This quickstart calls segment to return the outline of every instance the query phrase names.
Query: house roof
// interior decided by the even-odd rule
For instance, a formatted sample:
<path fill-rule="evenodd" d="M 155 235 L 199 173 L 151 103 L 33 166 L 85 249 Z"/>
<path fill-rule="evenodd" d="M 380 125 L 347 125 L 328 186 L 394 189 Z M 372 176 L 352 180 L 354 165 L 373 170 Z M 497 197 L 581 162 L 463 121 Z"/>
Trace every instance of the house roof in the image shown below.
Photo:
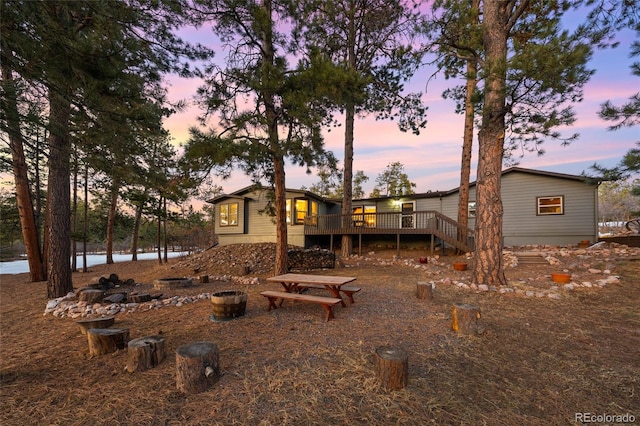
<path fill-rule="evenodd" d="M 506 174 L 515 172 L 526 173 L 536 175 L 546 176 L 559 178 L 573 180 L 581 181 L 587 183 L 599 183 L 605 179 L 601 177 L 593 177 L 581 175 L 576 175 L 553 172 L 544 171 L 532 169 L 523 168 L 519 167 L 510 167 L 512 168 L 505 169 L 502 173 L 503 177 Z"/>
<path fill-rule="evenodd" d="M 518 167 L 511 167 L 502 171 L 502 176 L 514 173 L 520 173 L 543 176 L 579 181 L 592 184 L 597 184 L 603 181 L 604 179 L 600 177 L 592 177 L 544 171 Z M 404 199 L 413 199 L 436 198 L 453 194 L 459 191 L 459 187 L 458 187 L 445 191 L 430 191 L 422 193 L 407 194 L 400 196 Z M 359 199 L 358 201 L 376 200 L 394 198 L 393 196 L 384 196 L 382 197 L 372 197 Z M 470 188 L 476 185 L 478 181 L 473 181 L 469 183 Z"/>
<path fill-rule="evenodd" d="M 263 192 L 270 189 L 267 187 L 253 184 L 228 194 L 221 194 L 207 201 L 208 203 L 215 204 L 230 199 L 235 199 L 244 200 L 251 198 L 245 195 L 250 194 L 249 193 L 262 190 Z M 303 196 L 327 203 L 335 203 L 335 201 L 328 199 L 306 190 L 286 188 L 286 192 L 293 193 L 297 193 Z"/>
<path fill-rule="evenodd" d="M 514 173 L 521 173 L 579 181 L 592 184 L 597 184 L 605 180 L 600 177 L 593 177 L 552 172 L 518 167 L 511 167 L 502 171 L 502 176 Z M 215 204 L 228 199 L 251 199 L 245 195 L 258 189 L 267 190 L 269 188 L 253 184 L 243 188 L 229 194 L 222 194 L 207 201 L 209 203 Z M 418 193 L 402 195 L 402 199 L 413 199 L 436 198 L 446 196 L 460 191 L 458 187 L 445 191 L 429 191 L 422 193 Z M 327 203 L 339 204 L 343 200 L 325 198 L 309 191 L 300 189 L 291 189 L 287 188 L 286 191 L 292 193 L 298 193 L 303 196 L 311 198 Z M 357 201 L 379 200 L 384 199 L 395 198 L 392 196 L 384 196 L 380 197 L 371 197 L 358 199 Z M 473 181 L 469 185 L 474 187 L 478 181 Z"/>

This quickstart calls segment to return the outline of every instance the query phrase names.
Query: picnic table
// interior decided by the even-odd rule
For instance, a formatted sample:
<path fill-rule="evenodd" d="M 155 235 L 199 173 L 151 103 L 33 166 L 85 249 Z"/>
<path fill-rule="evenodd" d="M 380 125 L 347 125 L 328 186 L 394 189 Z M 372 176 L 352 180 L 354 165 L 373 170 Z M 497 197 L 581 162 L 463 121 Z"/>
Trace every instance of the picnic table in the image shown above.
<path fill-rule="evenodd" d="M 347 306 L 340 295 L 340 291 L 344 292 L 350 299 L 353 304 L 353 293 L 360 291 L 360 288 L 354 287 L 348 287 L 344 285 L 357 279 L 354 277 L 313 275 L 289 273 L 268 278 L 267 281 L 272 282 L 278 282 L 283 286 L 285 291 L 264 291 L 260 293 L 269 300 L 269 305 L 268 310 L 279 308 L 276 302 L 280 298 L 280 306 L 285 299 L 321 304 L 326 313 L 325 321 L 329 321 L 333 316 L 332 307 L 340 302 L 343 306 Z M 326 297 L 300 294 L 305 288 L 323 288 L 330 292 L 333 297 Z"/>
<path fill-rule="evenodd" d="M 270 282 L 279 282 L 284 288 L 287 293 L 299 293 L 306 288 L 325 288 L 334 297 L 340 299 L 343 307 L 347 306 L 340 295 L 340 291 L 346 291 L 352 303 L 353 303 L 352 293 L 361 290 L 358 288 L 344 289 L 343 286 L 356 280 L 356 277 L 338 276 L 330 276 L 290 273 L 279 275 L 272 277 L 266 279 Z"/>

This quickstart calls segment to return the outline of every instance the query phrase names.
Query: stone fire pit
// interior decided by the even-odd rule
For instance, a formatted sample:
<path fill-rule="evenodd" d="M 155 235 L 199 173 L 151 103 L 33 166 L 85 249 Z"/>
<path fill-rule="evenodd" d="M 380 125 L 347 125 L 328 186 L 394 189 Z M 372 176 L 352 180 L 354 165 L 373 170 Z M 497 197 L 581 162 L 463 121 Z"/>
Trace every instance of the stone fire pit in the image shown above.
<path fill-rule="evenodd" d="M 154 288 L 159 290 L 162 289 L 171 289 L 178 288 L 189 287 L 193 285 L 192 279 L 183 277 L 179 278 L 163 278 L 154 280 L 153 284 Z"/>

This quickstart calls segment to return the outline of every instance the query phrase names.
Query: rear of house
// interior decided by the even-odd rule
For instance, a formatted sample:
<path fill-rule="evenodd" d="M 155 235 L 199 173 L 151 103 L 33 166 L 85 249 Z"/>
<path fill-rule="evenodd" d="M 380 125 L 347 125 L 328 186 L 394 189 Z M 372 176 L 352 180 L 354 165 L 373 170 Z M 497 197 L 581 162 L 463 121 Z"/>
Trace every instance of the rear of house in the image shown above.
<path fill-rule="evenodd" d="M 215 227 L 219 245 L 242 243 L 276 242 L 275 219 L 271 213 L 272 200 L 267 189 L 251 185 L 230 194 L 224 194 L 208 201 L 215 205 Z M 307 216 L 316 216 L 326 214 L 334 203 L 305 190 L 287 189 L 286 194 L 288 244 L 305 247 L 304 220 Z"/>
<path fill-rule="evenodd" d="M 434 234 L 441 244 L 443 238 L 465 234 L 453 227 L 443 235 L 442 227 L 457 220 L 459 189 L 450 190 L 392 197 L 369 198 L 353 201 L 352 214 L 347 216 L 349 225 L 345 225 L 345 218 L 341 217 L 341 203 L 337 200 L 329 200 L 304 190 L 287 189 L 287 210 L 288 240 L 290 244 L 306 247 L 317 245 L 332 248 L 343 232 L 357 238 L 354 244 L 389 244 L 393 245 L 408 244 L 424 247 L 433 246 Z M 503 207 L 503 239 L 506 246 L 530 245 L 534 244 L 563 245 L 576 244 L 584 240 L 597 241 L 598 182 L 586 177 L 514 167 L 503 171 L 501 191 Z M 265 188 L 248 187 L 228 195 L 222 195 L 210 201 L 216 206 L 216 229 L 220 244 L 266 242 L 276 242 L 274 218 L 267 213 L 271 204 Z M 476 183 L 470 183 L 469 209 L 469 228 L 475 229 Z"/>
<path fill-rule="evenodd" d="M 502 183 L 502 197 L 504 210 L 503 223 L 503 235 L 505 246 L 537 244 L 558 245 L 576 244 L 583 240 L 597 242 L 598 230 L 598 185 L 590 179 L 580 176 L 538 171 L 517 168 L 513 168 L 503 172 Z M 473 192 L 475 197 L 475 186 Z"/>

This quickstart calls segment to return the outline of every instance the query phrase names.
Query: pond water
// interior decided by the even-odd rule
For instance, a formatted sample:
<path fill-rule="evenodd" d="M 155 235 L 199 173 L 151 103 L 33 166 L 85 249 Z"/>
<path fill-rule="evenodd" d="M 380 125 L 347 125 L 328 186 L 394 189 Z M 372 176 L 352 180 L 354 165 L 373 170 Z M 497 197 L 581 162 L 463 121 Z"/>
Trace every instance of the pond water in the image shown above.
<path fill-rule="evenodd" d="M 17 274 L 29 272 L 28 260 L 16 260 L 18 261 L 0 262 L 0 274 Z M 87 267 L 106 263 L 106 254 L 89 254 L 86 256 L 87 260 Z M 131 254 L 113 254 L 113 259 L 115 263 L 131 260 Z M 148 253 L 139 253 L 137 257 L 140 260 L 157 259 L 157 252 L 150 252 Z M 168 252 L 167 257 L 172 258 L 189 254 L 186 252 Z M 83 260 L 82 256 L 77 256 L 77 265 L 78 269 L 83 268 Z"/>

